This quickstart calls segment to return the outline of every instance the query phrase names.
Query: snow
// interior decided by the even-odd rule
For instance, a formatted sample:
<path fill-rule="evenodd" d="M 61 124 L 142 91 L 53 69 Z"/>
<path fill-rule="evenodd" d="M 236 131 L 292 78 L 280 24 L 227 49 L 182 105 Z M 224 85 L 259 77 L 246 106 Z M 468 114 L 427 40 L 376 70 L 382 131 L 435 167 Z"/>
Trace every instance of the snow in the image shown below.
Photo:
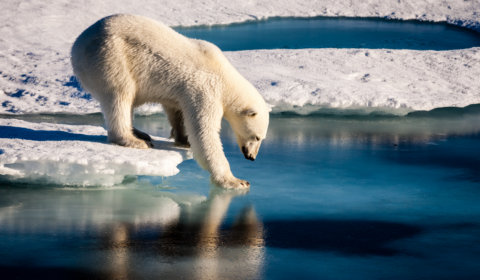
<path fill-rule="evenodd" d="M 463 107 L 480 102 L 480 84 L 477 79 L 480 75 L 480 47 L 471 49 L 450 51 L 426 51 L 371 49 L 312 49 L 290 50 L 265 50 L 233 52 L 227 54 L 229 59 L 245 77 L 257 87 L 268 103 L 275 105 L 274 111 L 294 111 L 305 114 L 323 108 L 346 108 L 362 110 L 366 113 L 377 111 L 399 114 L 404 114 L 414 110 L 429 110 L 440 107 Z M 314 106 L 304 106 L 309 104 Z"/>
<path fill-rule="evenodd" d="M 111 186 L 121 183 L 126 175 L 172 176 L 179 172 L 177 166 L 185 159 L 192 158 L 190 150 L 176 147 L 168 139 L 153 136 L 155 149 L 144 150 L 121 147 L 107 143 L 106 131 L 102 127 L 69 125 L 42 123 L 32 123 L 14 119 L 0 119 L 0 175 L 7 176 L 8 181 L 29 181 L 68 185 L 91 186 Z"/>
<path fill-rule="evenodd" d="M 63 113 L 82 114 L 100 111 L 98 103 L 80 89 L 73 76 L 69 59 L 69 50 L 76 37 L 86 28 L 102 17 L 117 13 L 130 13 L 148 16 L 171 26 L 180 26 L 223 24 L 281 16 L 309 17 L 320 16 L 376 17 L 405 20 L 444 21 L 480 32 L 480 3 L 476 0 L 446 0 L 442 1 L 420 0 L 327 0 L 314 2 L 309 0 L 220 1 L 206 0 L 201 2 L 181 0 L 173 1 L 147 0 L 133 1 L 78 1 L 54 0 L 41 1 L 25 0 L 8 0 L 0 2 L 1 17 L 0 28 L 0 114 L 48 113 Z M 314 106 L 293 109 L 306 113 L 319 107 L 394 111 L 400 115 L 412 110 L 429 110 L 437 107 L 452 106 L 463 106 L 479 102 L 478 85 L 471 79 L 479 71 L 474 67 L 478 60 L 478 48 L 464 50 L 439 52 L 368 50 L 300 50 L 296 59 L 285 59 L 292 56 L 292 50 L 258 51 L 227 53 L 232 62 L 261 92 L 280 111 L 310 103 Z M 150 114 L 160 112 L 161 108 L 155 105 L 149 105 L 136 110 L 140 114 Z"/>

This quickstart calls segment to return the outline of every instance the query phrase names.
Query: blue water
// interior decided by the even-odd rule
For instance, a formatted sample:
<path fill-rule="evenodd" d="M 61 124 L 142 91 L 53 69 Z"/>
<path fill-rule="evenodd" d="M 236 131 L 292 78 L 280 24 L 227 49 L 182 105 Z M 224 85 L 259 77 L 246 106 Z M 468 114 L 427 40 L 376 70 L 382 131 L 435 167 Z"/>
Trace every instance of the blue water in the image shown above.
<path fill-rule="evenodd" d="M 480 34 L 474 31 L 444 23 L 434 23 L 415 21 L 405 21 L 364 18 L 319 17 L 315 18 L 275 18 L 238 24 L 194 27 L 177 27 L 175 30 L 188 37 L 205 40 L 214 43 L 224 51 L 232 51 L 262 49 L 273 49 L 282 48 L 287 49 L 310 48 L 374 48 L 429 50 L 446 50 L 476 47 L 480 46 Z"/>
<path fill-rule="evenodd" d="M 172 279 L 477 279 L 480 274 L 480 144 L 480 107 L 471 106 L 465 109 L 446 109 L 414 113 L 404 117 L 372 116 L 317 116 L 273 115 L 267 137 L 262 145 L 258 158 L 253 162 L 244 159 L 235 142 L 233 132 L 225 122 L 221 134 L 226 155 L 236 176 L 250 181 L 251 189 L 247 192 L 223 190 L 210 186 L 207 173 L 191 160 L 181 163 L 179 175 L 166 178 L 143 176 L 126 178 L 120 190 L 2 183 L 0 189 L 0 270 L 4 279 L 100 278 L 131 279 L 167 278 Z M 24 120 L 98 125 L 103 123 L 100 115 L 84 116 L 23 116 Z M 136 117 L 136 128 L 157 135 L 167 135 L 170 129 L 164 116 Z"/>
<path fill-rule="evenodd" d="M 221 135 L 225 153 L 236 176 L 252 183 L 249 191 L 223 190 L 210 185 L 208 172 L 201 170 L 193 159 L 179 164 L 180 174 L 170 177 L 130 176 L 113 189 L 69 187 L 50 185 L 12 183 L 0 175 L 0 279 L 359 279 L 477 279 L 480 274 L 480 138 L 480 105 L 464 108 L 447 108 L 424 112 L 415 112 L 403 117 L 386 116 L 272 115 L 268 135 L 255 162 L 245 160 L 227 123 L 223 122 Z M 282 48 L 381 48 L 435 50 L 467 48 L 480 45 L 480 38 L 477 33 L 450 25 L 404 21 L 336 18 L 274 19 L 235 25 L 176 29 L 187 36 L 211 41 L 225 51 Z M 73 124 L 104 125 L 100 113 L 86 116 L 42 115 L 15 116 L 26 121 Z M 165 116 L 136 117 L 136 128 L 154 135 L 169 136 L 170 128 Z"/>

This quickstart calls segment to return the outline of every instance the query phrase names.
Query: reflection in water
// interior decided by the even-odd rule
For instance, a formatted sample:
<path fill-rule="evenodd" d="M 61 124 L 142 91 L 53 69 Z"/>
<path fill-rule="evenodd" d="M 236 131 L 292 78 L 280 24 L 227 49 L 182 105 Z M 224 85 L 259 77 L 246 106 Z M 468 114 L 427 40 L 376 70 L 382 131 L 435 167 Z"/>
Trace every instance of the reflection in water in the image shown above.
<path fill-rule="evenodd" d="M 258 220 L 252 206 L 243 207 L 231 228 L 221 228 L 232 198 L 245 193 L 218 189 L 212 189 L 208 199 L 202 199 L 192 194 L 188 200 L 184 194 L 179 201 L 175 201 L 175 194 L 168 194 L 170 198 L 154 197 L 143 192 L 129 189 L 104 191 L 94 190 L 15 189 L 2 188 L 0 204 L 0 236 L 21 236 L 27 240 L 30 236 L 55 235 L 55 240 L 59 239 L 69 243 L 74 236 L 81 253 L 73 251 L 67 258 L 71 258 L 71 269 L 86 266 L 91 267 L 94 257 L 96 266 L 90 273 L 108 279 L 132 279 L 156 277 L 202 279 L 253 279 L 261 277 L 264 255 L 264 236 L 262 224 Z M 25 253 L 15 247 L 9 254 L 8 260 L 25 265 Z M 36 260 L 32 251 L 27 258 L 35 258 L 29 261 L 32 266 L 45 265 L 41 253 Z M 45 246 L 44 251 L 69 250 L 64 248 L 53 248 L 49 245 L 36 244 L 35 246 Z M 0 266 L 5 266 L 4 262 L 0 261 Z"/>
<path fill-rule="evenodd" d="M 428 112 L 416 112 L 404 117 L 382 116 L 341 116 L 325 115 L 297 116 L 289 114 L 273 116 L 270 124 L 268 133 L 264 143 L 281 141 L 305 149 L 310 149 L 309 145 L 330 145 L 338 148 L 359 145 L 373 147 L 386 143 L 397 144 L 402 143 L 426 144 L 430 141 L 440 141 L 449 136 L 459 136 L 480 133 L 480 106 L 473 105 L 463 109 L 455 108 L 438 109 Z M 235 135 L 228 129 L 225 133 L 232 140 Z"/>
<path fill-rule="evenodd" d="M 0 270 L 3 275 L 24 275 L 26 279 L 37 279 L 37 275 L 68 278 L 75 274 L 84 279 L 199 278 L 225 279 L 246 278 L 295 279 L 301 277 L 309 279 L 477 279 L 479 274 L 479 224 L 480 138 L 479 105 L 461 109 L 440 109 L 429 112 L 417 112 L 404 117 L 380 116 L 319 116 L 273 115 L 267 137 L 263 144 L 258 158 L 253 162 L 244 159 L 226 122 L 221 132 L 225 151 L 235 175 L 250 180 L 252 187 L 248 195 L 209 188 L 208 172 L 202 171 L 194 161 L 185 161 L 179 167 L 180 173 L 167 179 L 145 176 L 126 178 L 118 190 L 64 189 L 60 190 L 39 186 L 29 189 L 0 182 Z M 136 117 L 136 128 L 155 135 L 168 136 L 169 128 L 165 116 Z M 85 117 L 57 116 L 49 120 L 62 123 L 95 124 L 100 125 L 104 122 L 99 114 Z M 42 117 L 22 116 L 29 121 L 44 121 Z"/>
<path fill-rule="evenodd" d="M 236 221 L 230 229 L 221 229 L 221 225 L 233 197 L 243 193 L 242 192 L 228 191 L 213 189 L 208 201 L 195 207 L 186 207 L 184 214 L 167 228 L 162 236 L 162 241 L 159 245 L 158 249 L 161 255 L 172 257 L 195 257 L 194 265 L 195 269 L 194 274 L 187 273 L 189 279 L 226 279 L 236 276 L 247 279 L 259 278 L 263 263 L 264 245 L 263 229 L 262 224 L 258 221 L 253 207 L 247 207 L 242 210 Z"/>
<path fill-rule="evenodd" d="M 478 105 L 471 105 L 464 108 L 441 108 L 430 111 L 423 111 L 413 112 L 405 116 L 373 115 L 353 115 L 315 114 L 304 116 L 292 114 L 275 114 L 271 115 L 270 123 L 267 138 L 263 141 L 261 153 L 269 143 L 280 141 L 284 144 L 293 145 L 303 149 L 310 149 L 310 145 L 326 144 L 338 147 L 346 147 L 354 145 L 366 145 L 373 148 L 386 142 L 394 144 L 405 143 L 428 145 L 430 141 L 442 141 L 448 136 L 460 136 L 470 134 L 476 134 L 480 132 L 480 104 Z M 104 121 L 101 114 L 91 114 L 86 116 L 64 115 L 28 115 L 16 116 L 17 119 L 33 122 L 47 122 L 67 124 L 97 125 L 103 127 Z M 141 130 L 157 136 L 170 137 L 170 126 L 165 115 L 154 115 L 152 116 L 137 116 L 135 120 L 135 126 Z M 223 141 L 227 140 L 235 144 L 234 134 L 225 120 L 222 124 L 222 132 Z M 10 118 L 10 115 L 0 115 L 0 118 Z"/>

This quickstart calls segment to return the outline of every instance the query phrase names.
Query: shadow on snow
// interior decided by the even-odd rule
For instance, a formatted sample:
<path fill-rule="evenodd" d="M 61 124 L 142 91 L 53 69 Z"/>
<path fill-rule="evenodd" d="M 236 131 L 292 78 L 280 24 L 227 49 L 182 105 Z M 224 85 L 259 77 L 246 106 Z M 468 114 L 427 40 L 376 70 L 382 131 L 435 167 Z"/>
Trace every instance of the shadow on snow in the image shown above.
<path fill-rule="evenodd" d="M 83 141 L 94 142 L 107 143 L 107 136 L 91 135 L 79 134 L 60 131 L 52 131 L 34 130 L 26 128 L 7 126 L 0 126 L 0 138 L 21 139 L 25 140 L 40 141 Z"/>

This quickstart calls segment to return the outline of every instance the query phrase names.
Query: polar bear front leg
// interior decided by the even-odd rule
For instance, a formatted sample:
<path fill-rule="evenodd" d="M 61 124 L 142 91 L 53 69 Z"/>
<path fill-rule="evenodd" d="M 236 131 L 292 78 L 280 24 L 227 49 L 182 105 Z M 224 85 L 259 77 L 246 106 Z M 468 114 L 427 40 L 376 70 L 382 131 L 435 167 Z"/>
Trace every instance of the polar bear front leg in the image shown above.
<path fill-rule="evenodd" d="M 217 110 L 210 108 L 205 108 L 207 112 L 195 112 L 195 109 L 184 111 L 185 115 L 185 123 L 192 151 L 197 162 L 201 167 L 207 170 L 211 173 L 211 180 L 213 184 L 229 189 L 244 189 L 250 186 L 250 182 L 236 178 L 232 173 L 227 159 L 224 154 L 219 133 L 221 121 L 223 114 L 221 109 Z M 217 112 L 216 116 L 211 115 L 213 112 Z"/>

